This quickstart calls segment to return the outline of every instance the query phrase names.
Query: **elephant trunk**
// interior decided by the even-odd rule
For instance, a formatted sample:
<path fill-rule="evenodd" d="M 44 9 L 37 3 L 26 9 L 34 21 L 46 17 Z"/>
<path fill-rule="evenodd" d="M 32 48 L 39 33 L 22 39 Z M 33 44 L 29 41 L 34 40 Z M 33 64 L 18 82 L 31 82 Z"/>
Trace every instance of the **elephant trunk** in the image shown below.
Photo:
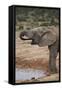
<path fill-rule="evenodd" d="M 20 37 L 22 40 L 31 40 L 31 38 L 27 37 L 26 32 L 21 32 Z"/>

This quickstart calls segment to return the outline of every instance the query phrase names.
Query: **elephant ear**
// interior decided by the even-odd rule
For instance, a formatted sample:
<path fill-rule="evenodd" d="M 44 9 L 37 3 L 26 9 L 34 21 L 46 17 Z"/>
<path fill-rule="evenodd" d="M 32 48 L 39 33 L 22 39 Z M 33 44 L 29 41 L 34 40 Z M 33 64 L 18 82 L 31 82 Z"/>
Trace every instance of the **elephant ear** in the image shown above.
<path fill-rule="evenodd" d="M 45 32 L 42 36 L 41 34 L 40 39 L 39 46 L 43 47 L 42 46 L 52 45 L 56 40 L 56 34 L 50 31 Z"/>

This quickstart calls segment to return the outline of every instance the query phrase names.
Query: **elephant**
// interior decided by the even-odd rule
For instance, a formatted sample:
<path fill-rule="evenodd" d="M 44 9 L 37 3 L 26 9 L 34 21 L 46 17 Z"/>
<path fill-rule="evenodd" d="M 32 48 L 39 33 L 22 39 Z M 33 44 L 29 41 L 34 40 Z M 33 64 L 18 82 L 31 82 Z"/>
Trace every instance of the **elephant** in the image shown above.
<path fill-rule="evenodd" d="M 56 58 L 59 51 L 59 27 L 57 26 L 51 26 L 45 27 L 47 26 L 44 26 L 40 27 L 34 28 L 30 30 L 25 30 L 21 31 L 20 35 L 20 39 L 25 40 L 31 40 L 31 45 L 37 45 L 41 47 L 48 46 L 49 52 L 49 68 L 48 68 L 50 73 L 55 74 L 53 73 L 57 73 L 56 62 Z"/>

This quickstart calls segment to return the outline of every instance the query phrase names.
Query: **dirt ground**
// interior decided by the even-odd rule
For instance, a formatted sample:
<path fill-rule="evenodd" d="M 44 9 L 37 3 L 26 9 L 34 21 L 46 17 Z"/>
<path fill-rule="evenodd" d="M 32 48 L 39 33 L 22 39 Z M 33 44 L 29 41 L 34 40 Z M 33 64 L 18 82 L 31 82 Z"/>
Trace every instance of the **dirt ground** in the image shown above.
<path fill-rule="evenodd" d="M 38 69 L 42 69 L 46 71 L 47 73 L 48 69 L 49 57 L 49 51 L 47 46 L 43 47 L 39 47 L 38 45 L 31 45 L 30 42 L 32 41 L 24 41 L 19 38 L 20 32 L 21 31 L 16 31 L 16 68 L 29 68 Z M 53 80 L 53 81 L 56 80 L 56 81 L 59 80 L 59 74 L 58 73 L 51 76 L 51 74 L 49 78 L 48 76 L 44 78 L 46 78 L 47 79 L 40 78 L 36 81 L 46 81 Z M 59 72 L 59 53 L 56 60 L 56 64 L 58 72 Z M 16 81 L 19 82 L 21 81 Z M 54 79 L 53 78 L 54 76 Z M 32 81 L 33 83 L 33 80 Z"/>

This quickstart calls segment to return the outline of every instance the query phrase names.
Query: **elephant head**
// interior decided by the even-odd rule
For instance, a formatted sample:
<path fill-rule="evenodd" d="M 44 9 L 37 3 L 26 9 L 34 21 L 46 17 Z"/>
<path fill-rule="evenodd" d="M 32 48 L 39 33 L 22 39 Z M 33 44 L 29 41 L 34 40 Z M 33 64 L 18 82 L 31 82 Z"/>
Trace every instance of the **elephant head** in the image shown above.
<path fill-rule="evenodd" d="M 20 37 L 22 40 L 32 40 L 31 44 L 33 45 L 38 44 L 36 45 L 43 46 L 52 45 L 56 40 L 56 33 L 52 32 L 54 31 L 48 28 L 37 27 L 39 28 L 35 28 L 31 30 L 25 30 L 21 32 Z"/>

